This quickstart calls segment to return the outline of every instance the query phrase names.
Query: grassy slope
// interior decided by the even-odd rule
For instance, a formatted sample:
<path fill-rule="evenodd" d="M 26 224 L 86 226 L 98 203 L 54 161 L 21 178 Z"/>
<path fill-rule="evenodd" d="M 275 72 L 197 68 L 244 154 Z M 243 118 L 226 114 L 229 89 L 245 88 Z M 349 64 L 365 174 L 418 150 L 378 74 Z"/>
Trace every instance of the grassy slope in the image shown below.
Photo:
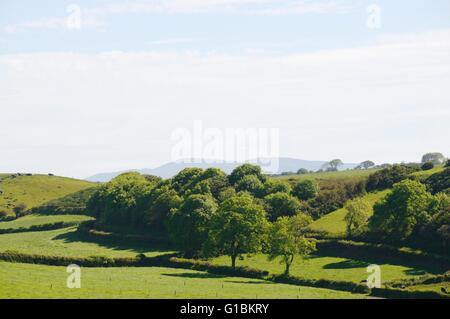
<path fill-rule="evenodd" d="M 440 283 L 425 285 L 419 285 L 407 287 L 408 290 L 427 291 L 441 292 L 441 289 L 442 287 L 446 289 L 448 293 L 450 290 L 450 282 L 442 282 Z"/>
<path fill-rule="evenodd" d="M 309 173 L 308 174 L 296 175 L 277 176 L 272 178 L 278 179 L 287 180 L 303 180 L 307 179 L 316 180 L 337 179 L 358 178 L 363 178 L 368 176 L 377 170 L 375 169 L 370 169 L 368 170 L 350 170 L 334 172 Z"/>
<path fill-rule="evenodd" d="M 85 181 L 62 177 L 42 175 L 24 176 L 13 178 L 11 178 L 9 174 L 0 176 L 0 188 L 3 192 L 0 196 L 0 210 L 5 210 L 11 214 L 13 207 L 21 203 L 27 204 L 27 209 L 38 206 L 44 203 L 96 185 L 97 184 Z"/>
<path fill-rule="evenodd" d="M 313 222 L 310 226 L 311 230 L 321 231 L 325 231 L 331 234 L 336 234 L 334 235 L 345 233 L 346 229 L 346 224 L 344 218 L 346 214 L 346 209 L 342 208 L 331 213 L 326 215 L 319 219 Z M 384 197 L 390 191 L 386 190 L 381 192 L 373 193 L 369 193 L 362 197 L 369 202 L 370 206 L 373 206 L 373 204 Z M 370 216 L 374 211 L 369 211 Z"/>
<path fill-rule="evenodd" d="M 365 296 L 330 290 L 272 283 L 264 281 L 249 279 L 217 276 L 201 272 L 181 269 L 161 268 L 82 268 L 81 273 L 81 289 L 67 289 L 66 282 L 68 274 L 65 267 L 60 267 L 0 262 L 0 298 L 209 298 L 285 298 L 361 298 Z"/>
<path fill-rule="evenodd" d="M 52 216 L 31 214 L 12 221 L 6 222 L 0 222 L 0 229 L 7 229 L 28 228 L 32 226 L 61 222 L 81 222 L 93 219 L 87 216 L 81 215 L 56 215 Z"/>
<path fill-rule="evenodd" d="M 144 253 L 148 256 L 153 256 L 168 253 L 168 249 L 156 247 L 151 248 L 145 245 L 135 245 L 118 242 L 104 241 L 99 239 L 85 238 L 77 233 L 75 227 L 48 231 L 7 234 L 0 235 L 0 252 L 11 250 L 29 254 L 51 255 L 81 257 L 97 256 L 118 257 L 133 257 L 140 253 Z"/>
<path fill-rule="evenodd" d="M 298 258 L 294 259 L 294 262 L 291 267 L 291 275 L 297 276 L 310 279 L 322 279 L 349 281 L 358 283 L 367 279 L 368 275 L 366 268 L 370 263 L 357 260 L 342 258 L 316 256 L 305 260 Z M 266 270 L 273 274 L 282 274 L 284 271 L 284 264 L 281 264 L 279 260 L 269 261 L 265 255 L 259 254 L 237 261 L 237 265 L 247 266 L 258 269 Z M 411 276 L 427 274 L 425 271 L 402 266 L 378 263 L 381 268 L 382 282 L 387 282 L 396 279 L 406 278 Z M 223 265 L 230 265 L 230 257 L 222 256 L 212 260 L 213 263 Z"/>

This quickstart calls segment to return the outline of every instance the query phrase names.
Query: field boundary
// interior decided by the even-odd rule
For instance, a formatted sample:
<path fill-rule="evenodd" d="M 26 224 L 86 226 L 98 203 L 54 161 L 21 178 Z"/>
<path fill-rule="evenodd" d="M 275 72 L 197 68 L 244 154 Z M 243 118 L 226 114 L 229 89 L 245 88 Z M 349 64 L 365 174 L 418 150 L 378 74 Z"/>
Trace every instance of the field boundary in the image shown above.
<path fill-rule="evenodd" d="M 60 229 L 67 228 L 80 225 L 82 222 L 72 221 L 74 222 L 60 222 L 48 223 L 39 225 L 35 225 L 28 227 L 12 228 L 4 229 L 0 229 L 0 235 L 5 234 L 21 233 L 25 232 L 29 232 L 46 231 Z"/>

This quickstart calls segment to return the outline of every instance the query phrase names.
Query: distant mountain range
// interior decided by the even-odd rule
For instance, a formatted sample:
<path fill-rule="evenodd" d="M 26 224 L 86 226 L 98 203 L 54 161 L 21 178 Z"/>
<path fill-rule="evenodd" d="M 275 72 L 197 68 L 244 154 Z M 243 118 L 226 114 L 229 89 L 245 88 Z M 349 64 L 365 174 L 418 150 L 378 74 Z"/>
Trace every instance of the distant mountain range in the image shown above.
<path fill-rule="evenodd" d="M 184 168 L 191 167 L 196 167 L 205 169 L 213 167 L 218 168 L 228 174 L 236 167 L 243 164 L 237 162 L 229 163 L 225 162 L 221 163 L 211 163 L 211 161 L 199 160 L 181 160 L 183 161 L 171 162 L 153 169 L 133 169 L 115 172 L 101 173 L 86 178 L 86 180 L 94 182 L 107 182 L 119 175 L 126 172 L 137 172 L 144 174 L 159 176 L 163 178 L 171 178 Z M 297 172 L 301 167 L 310 171 L 318 171 L 327 161 L 313 161 L 281 157 L 283 158 L 267 158 L 255 160 L 250 162 L 261 166 L 264 171 L 274 174 L 280 174 L 284 172 Z M 345 163 L 339 168 L 342 170 L 351 169 L 357 166 L 359 164 Z M 265 167 L 268 167 L 267 163 L 272 163 L 271 169 L 276 161 L 278 160 L 276 172 L 272 169 L 265 170 Z"/>

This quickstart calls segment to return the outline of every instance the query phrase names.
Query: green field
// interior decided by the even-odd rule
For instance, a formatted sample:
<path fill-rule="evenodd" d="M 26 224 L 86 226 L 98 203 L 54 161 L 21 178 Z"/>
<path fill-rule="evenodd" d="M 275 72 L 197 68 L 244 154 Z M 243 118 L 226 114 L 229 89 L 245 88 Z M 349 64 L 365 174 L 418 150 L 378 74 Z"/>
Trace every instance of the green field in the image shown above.
<path fill-rule="evenodd" d="M 447 289 L 445 290 L 448 292 L 450 292 L 450 282 L 442 282 L 440 283 L 424 285 L 421 285 L 411 286 L 407 288 L 408 290 L 423 291 L 428 291 L 441 292 L 441 288 Z"/>
<path fill-rule="evenodd" d="M 324 231 L 330 234 L 337 235 L 344 234 L 346 230 L 346 223 L 344 219 L 347 211 L 343 208 L 341 208 L 324 216 L 319 219 L 315 221 L 309 226 L 311 230 L 318 231 Z M 369 193 L 362 197 L 372 206 L 378 201 L 384 197 L 390 191 L 388 190 L 375 193 Z M 372 209 L 369 213 L 370 217 L 373 213 Z"/>
<path fill-rule="evenodd" d="M 358 283 L 367 279 L 368 275 L 365 268 L 372 263 L 353 259 L 334 257 L 313 256 L 312 258 L 306 259 L 296 258 L 291 266 L 291 275 L 309 279 L 322 279 L 349 281 Z M 381 268 L 382 282 L 387 282 L 395 279 L 399 279 L 422 275 L 428 273 L 426 271 L 403 266 L 377 263 Z M 284 271 L 284 264 L 279 263 L 279 260 L 269 261 L 265 255 L 259 254 L 237 261 L 238 265 L 259 269 L 266 270 L 273 274 L 282 274 Z M 213 264 L 226 265 L 230 265 L 230 257 L 222 256 L 212 260 Z"/>
<path fill-rule="evenodd" d="M 357 178 L 363 178 L 367 177 L 378 169 L 369 169 L 367 170 L 349 170 L 333 172 L 321 172 L 304 174 L 296 175 L 291 175 L 277 176 L 272 178 L 286 180 L 303 180 L 307 179 L 314 180 L 340 179 Z"/>
<path fill-rule="evenodd" d="M 14 207 L 22 203 L 26 205 L 28 209 L 41 205 L 47 202 L 76 192 L 96 185 L 97 184 L 85 181 L 62 177 L 42 175 L 23 176 L 12 178 L 10 174 L 2 174 L 0 177 L 0 201 L 0 211 L 4 210 L 11 214 Z"/>
<path fill-rule="evenodd" d="M 269 299 L 282 298 L 286 299 L 307 298 L 362 298 L 366 296 L 331 290 L 272 283 L 265 281 L 252 279 L 218 276 L 191 270 L 153 267 L 149 268 L 82 268 L 81 273 L 81 289 L 68 289 L 66 283 L 68 274 L 65 267 L 48 266 L 0 262 L 0 298 L 143 298 L 147 299 L 156 298 L 262 298 Z"/>
<path fill-rule="evenodd" d="M 89 220 L 92 220 L 92 218 L 87 216 L 81 215 L 56 215 L 52 216 L 31 214 L 33 215 L 28 215 L 17 219 L 12 221 L 4 222 L 0 222 L 0 229 L 9 229 L 28 228 L 34 226 L 54 223 L 63 222 L 68 223 L 77 222 L 81 222 Z"/>
<path fill-rule="evenodd" d="M 169 253 L 168 249 L 152 247 L 144 245 L 138 245 L 126 244 L 116 241 L 88 238 L 76 232 L 76 227 L 69 228 L 46 231 L 7 234 L 0 235 L 0 252 L 11 250 L 23 253 L 30 254 L 79 257 L 99 256 L 114 257 L 133 257 L 140 253 L 144 253 L 148 256 L 154 256 Z"/>

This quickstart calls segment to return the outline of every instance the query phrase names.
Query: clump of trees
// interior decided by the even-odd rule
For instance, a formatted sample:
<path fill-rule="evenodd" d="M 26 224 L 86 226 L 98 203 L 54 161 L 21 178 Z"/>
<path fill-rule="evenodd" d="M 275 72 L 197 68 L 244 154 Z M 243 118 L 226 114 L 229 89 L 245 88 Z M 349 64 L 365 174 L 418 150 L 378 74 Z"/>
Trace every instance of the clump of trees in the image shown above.
<path fill-rule="evenodd" d="M 433 169 L 434 167 L 434 166 L 433 162 L 426 162 L 421 165 L 421 169 L 424 171 Z"/>
<path fill-rule="evenodd" d="M 424 246 L 431 245 L 448 247 L 450 235 L 449 231 L 450 221 L 450 197 L 443 193 L 433 195 L 427 191 L 426 186 L 417 181 L 409 180 L 405 180 L 394 185 L 393 190 L 382 200 L 376 203 L 373 208 L 374 212 L 373 216 L 369 219 L 369 230 L 373 234 L 389 241 L 396 243 L 412 242 Z M 429 241 L 433 239 L 436 241 Z"/>
<path fill-rule="evenodd" d="M 367 191 L 373 191 L 382 190 L 390 188 L 395 184 L 407 178 L 412 173 L 419 169 L 410 166 L 402 165 L 395 165 L 389 168 L 385 168 L 370 175 L 369 176 L 367 181 L 366 186 Z"/>

